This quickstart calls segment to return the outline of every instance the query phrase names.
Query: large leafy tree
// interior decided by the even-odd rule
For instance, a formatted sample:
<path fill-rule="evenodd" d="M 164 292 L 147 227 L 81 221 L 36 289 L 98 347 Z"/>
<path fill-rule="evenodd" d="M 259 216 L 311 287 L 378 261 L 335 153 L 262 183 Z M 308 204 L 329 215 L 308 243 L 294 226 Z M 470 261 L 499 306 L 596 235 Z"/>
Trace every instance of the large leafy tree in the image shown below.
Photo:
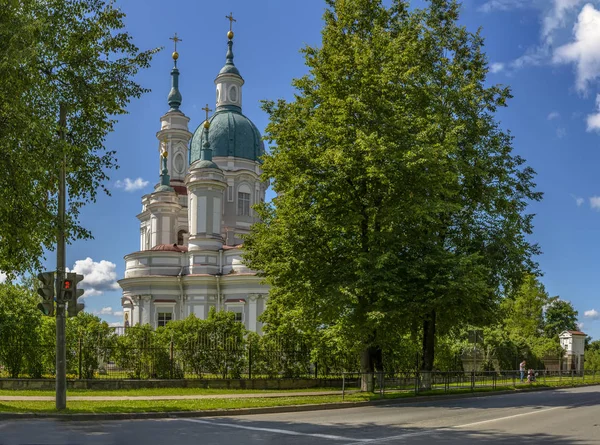
<path fill-rule="evenodd" d="M 578 330 L 577 322 L 578 312 L 569 301 L 562 300 L 558 297 L 552 297 L 545 310 L 544 317 L 544 332 L 547 338 L 557 338 L 560 333 L 566 330 Z"/>
<path fill-rule="evenodd" d="M 92 236 L 77 220 L 82 204 L 95 201 L 98 189 L 105 189 L 103 183 L 108 179 L 107 172 L 116 167 L 115 151 L 105 148 L 105 137 L 113 128 L 115 117 L 126 112 L 126 106 L 131 98 L 139 97 L 145 90 L 133 80 L 139 69 L 147 67 L 155 50 L 140 51 L 133 43 L 130 35 L 124 31 L 123 13 L 108 0 L 9 0 L 0 10 L 0 152 L 0 231 L 0 270 L 13 274 L 39 268 L 44 249 L 52 249 L 56 241 L 57 225 L 57 194 L 59 167 L 64 153 L 66 157 L 69 204 L 67 215 L 67 240 Z M 63 143 L 56 138 L 60 104 L 67 106 L 67 126 Z"/>
<path fill-rule="evenodd" d="M 381 361 L 381 351 L 398 339 L 416 319 L 422 321 L 424 369 L 432 369 L 436 326 L 446 329 L 460 323 L 486 321 L 499 303 L 501 292 L 517 284 L 524 269 L 535 267 L 528 258 L 537 250 L 523 238 L 531 229 L 531 216 L 523 215 L 527 199 L 539 199 L 532 185 L 533 170 L 523 166 L 523 160 L 512 154 L 510 136 L 500 130 L 492 115 L 511 96 L 507 88 L 485 86 L 487 68 L 482 38 L 457 25 L 459 5 L 449 0 L 432 0 L 425 10 L 410 10 L 407 1 L 395 0 L 387 7 L 375 0 L 328 0 L 321 46 L 304 48 L 309 74 L 292 82 L 297 91 L 294 101 L 266 102 L 264 107 L 271 117 L 265 134 L 273 146 L 262 167 L 278 195 L 274 202 L 257 208 L 263 223 L 256 224 L 245 243 L 249 266 L 262 271 L 272 289 L 265 319 L 270 330 L 289 323 L 306 332 L 332 329 L 361 354 L 362 372 L 372 371 Z"/>
<path fill-rule="evenodd" d="M 38 331 L 41 324 L 41 314 L 36 307 L 37 299 L 31 291 L 23 286 L 17 286 L 10 284 L 0 284 L 0 362 L 6 369 L 11 377 L 17 377 L 22 373 L 26 372 L 37 377 L 37 362 L 39 335 Z"/>

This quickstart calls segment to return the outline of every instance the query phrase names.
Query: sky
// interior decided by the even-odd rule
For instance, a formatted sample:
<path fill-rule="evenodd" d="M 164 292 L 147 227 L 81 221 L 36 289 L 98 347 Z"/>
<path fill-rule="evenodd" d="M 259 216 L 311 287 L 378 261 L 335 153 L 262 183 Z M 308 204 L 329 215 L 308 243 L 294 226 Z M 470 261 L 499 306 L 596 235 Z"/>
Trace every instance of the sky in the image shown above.
<path fill-rule="evenodd" d="M 503 128 L 509 129 L 514 137 L 514 148 L 537 173 L 537 189 L 545 194 L 543 200 L 530 206 L 529 211 L 536 214 L 534 234 L 529 238 L 540 245 L 543 254 L 536 258 L 544 275 L 541 280 L 549 294 L 571 302 L 578 312 L 582 330 L 596 339 L 600 337 L 600 274 L 598 270 L 600 247 L 600 83 L 600 0 L 464 0 L 460 22 L 473 32 L 481 26 L 490 68 L 488 83 L 510 85 L 514 97 L 497 116 Z M 122 117 L 106 141 L 107 148 L 116 150 L 120 168 L 110 173 L 109 187 L 113 196 L 101 196 L 96 204 L 87 206 L 82 212 L 81 221 L 95 235 L 93 240 L 75 242 L 67 247 L 67 266 L 84 275 L 86 311 L 97 314 L 110 323 L 120 326 L 122 318 L 118 280 L 124 276 L 124 255 L 139 250 L 139 222 L 135 216 L 141 211 L 141 197 L 152 191 L 159 178 L 159 150 L 155 134 L 159 129 L 159 119 L 168 109 L 172 44 L 169 38 L 176 32 L 183 41 L 178 44 L 182 111 L 191 118 L 190 131 L 194 131 L 204 118 L 202 109 L 207 103 L 214 109 L 215 94 L 214 79 L 224 63 L 229 22 L 224 16 L 234 12 L 234 45 L 235 63 L 245 80 L 243 111 L 262 131 L 267 123 L 267 116 L 260 108 L 261 99 L 294 98 L 291 80 L 308 72 L 299 49 L 307 45 L 319 46 L 325 0 L 221 0 L 217 2 L 190 0 L 117 0 L 116 4 L 126 13 L 126 28 L 140 49 L 166 47 L 154 57 L 151 67 L 138 75 L 137 80 L 152 91 L 128 105 L 129 114 Z M 48 269 L 55 268 L 55 253 L 50 253 L 46 262 Z M 413 6 L 422 6 L 424 0 L 414 0 Z"/>

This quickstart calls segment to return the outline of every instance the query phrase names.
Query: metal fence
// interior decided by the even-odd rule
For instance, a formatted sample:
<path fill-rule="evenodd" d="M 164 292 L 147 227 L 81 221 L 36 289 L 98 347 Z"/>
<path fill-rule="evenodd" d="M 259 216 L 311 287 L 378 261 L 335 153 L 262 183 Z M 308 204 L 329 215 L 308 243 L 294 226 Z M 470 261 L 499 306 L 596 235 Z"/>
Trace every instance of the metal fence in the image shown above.
<path fill-rule="evenodd" d="M 179 348 L 173 341 L 160 344 L 150 341 L 146 343 L 132 344 L 125 342 L 114 341 L 107 344 L 90 344 L 82 339 L 70 342 L 67 346 L 67 374 L 69 379 L 104 379 L 111 380 L 134 379 L 228 379 L 309 378 L 341 377 L 341 373 L 347 369 L 335 369 L 330 366 L 325 367 L 311 361 L 310 356 L 310 349 L 303 345 L 290 345 L 274 342 L 271 346 L 257 345 L 250 342 L 240 342 L 207 338 L 203 338 Z M 18 378 L 52 378 L 55 373 L 55 345 L 29 345 L 29 351 L 18 374 Z M 0 362 L 0 378 L 11 378 L 10 366 Z"/>
<path fill-rule="evenodd" d="M 470 371 L 424 372 L 416 371 L 390 375 L 384 372 L 370 373 L 342 373 L 342 396 L 350 392 L 365 390 L 378 393 L 383 397 L 387 394 L 394 393 L 404 393 L 408 395 L 479 391 L 519 388 L 525 388 L 538 385 L 553 386 L 567 386 L 567 385 L 600 383 L 600 372 L 588 371 L 534 370 L 530 376 L 527 371 L 521 380 L 521 372 L 517 370 L 503 370 L 499 371 Z"/>

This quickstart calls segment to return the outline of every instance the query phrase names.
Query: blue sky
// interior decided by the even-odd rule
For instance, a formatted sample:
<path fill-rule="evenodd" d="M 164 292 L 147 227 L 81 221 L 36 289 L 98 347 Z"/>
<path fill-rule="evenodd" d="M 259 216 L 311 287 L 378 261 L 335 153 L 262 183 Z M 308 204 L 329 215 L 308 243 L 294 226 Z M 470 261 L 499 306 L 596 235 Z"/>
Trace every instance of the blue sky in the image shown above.
<path fill-rule="evenodd" d="M 507 108 L 497 115 L 503 126 L 512 131 L 516 153 L 522 155 L 537 172 L 538 189 L 544 192 L 544 199 L 529 208 L 536 214 L 533 240 L 539 243 L 544 253 L 538 259 L 544 275 L 542 281 L 549 293 L 570 301 L 578 311 L 583 331 L 600 339 L 599 304 L 600 280 L 596 277 L 600 247 L 600 183 L 597 172 L 600 165 L 600 0 L 464 0 L 461 21 L 472 31 L 482 26 L 490 65 L 489 83 L 510 84 L 514 95 Z M 285 1 L 281 0 L 223 0 L 216 2 L 185 0 L 117 0 L 126 15 L 127 28 L 140 48 L 166 47 L 154 59 L 152 67 L 139 75 L 139 82 L 153 91 L 130 104 L 128 115 L 121 118 L 114 132 L 107 138 L 107 147 L 117 150 L 120 169 L 112 172 L 109 184 L 113 197 L 104 196 L 83 211 L 82 222 L 96 237 L 91 241 L 78 241 L 67 247 L 67 266 L 86 274 L 88 286 L 86 309 L 113 323 L 120 322 L 120 293 L 115 281 L 124 275 L 123 255 L 139 250 L 139 226 L 136 214 L 141 211 L 141 196 L 150 192 L 159 178 L 159 154 L 155 134 L 159 129 L 159 117 L 168 110 L 166 99 L 169 90 L 172 43 L 169 39 L 175 31 L 183 40 L 179 45 L 180 90 L 183 96 L 182 111 L 191 118 L 190 131 L 202 122 L 204 112 L 200 109 L 207 103 L 214 109 L 214 78 L 225 61 L 227 22 L 225 15 L 232 11 L 236 17 L 234 46 L 235 62 L 245 80 L 243 112 L 263 131 L 268 119 L 258 106 L 261 99 L 292 98 L 291 79 L 307 72 L 298 49 L 306 44 L 319 45 L 324 0 Z M 52 253 L 46 262 L 53 269 L 56 260 Z"/>

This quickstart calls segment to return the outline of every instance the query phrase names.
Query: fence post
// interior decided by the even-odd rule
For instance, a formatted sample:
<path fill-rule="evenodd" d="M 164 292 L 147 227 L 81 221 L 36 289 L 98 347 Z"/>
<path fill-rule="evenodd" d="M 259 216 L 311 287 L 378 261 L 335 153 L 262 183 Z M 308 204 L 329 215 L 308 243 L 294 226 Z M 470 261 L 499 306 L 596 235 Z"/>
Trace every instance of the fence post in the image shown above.
<path fill-rule="evenodd" d="M 174 344 L 173 339 L 171 339 L 169 348 L 170 368 L 170 379 L 173 379 L 174 358 Z"/>
<path fill-rule="evenodd" d="M 249 342 L 248 345 L 248 378 L 249 380 L 252 379 L 252 342 Z"/>
<path fill-rule="evenodd" d="M 78 377 L 81 381 L 82 377 L 82 340 L 81 336 L 79 336 L 78 345 Z"/>
<path fill-rule="evenodd" d="M 346 373 L 342 372 L 342 400 L 344 400 L 345 394 L 345 374 Z"/>

